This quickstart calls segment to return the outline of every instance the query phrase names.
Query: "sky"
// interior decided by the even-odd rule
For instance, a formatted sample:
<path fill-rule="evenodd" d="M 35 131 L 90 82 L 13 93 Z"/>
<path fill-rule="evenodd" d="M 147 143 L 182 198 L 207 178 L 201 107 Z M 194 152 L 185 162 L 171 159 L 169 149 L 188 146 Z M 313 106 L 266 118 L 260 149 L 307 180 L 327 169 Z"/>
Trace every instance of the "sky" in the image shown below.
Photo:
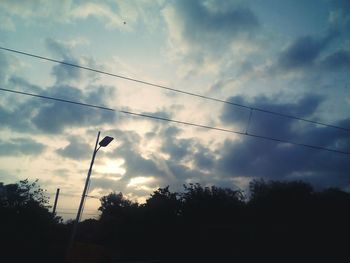
<path fill-rule="evenodd" d="M 56 189 L 61 188 L 57 214 L 66 218 L 73 217 L 78 205 L 98 132 L 116 138 L 105 148 L 101 148 L 97 154 L 88 195 L 100 197 L 114 191 L 122 192 L 127 198 L 143 203 L 156 188 L 169 186 L 172 191 L 181 191 L 183 184 L 196 183 L 248 190 L 250 180 L 303 180 L 312 184 L 316 190 L 334 186 L 350 191 L 349 155 L 260 139 L 242 135 L 132 116 L 117 111 L 124 110 L 266 137 L 350 152 L 350 131 L 333 128 L 178 93 L 143 84 L 0 50 L 0 88 L 32 93 L 113 108 L 115 112 L 46 100 L 0 91 L 0 181 L 6 184 L 27 178 L 31 180 L 39 179 L 39 184 L 46 189 L 52 203 Z M 54 59 L 209 97 L 350 129 L 350 2 L 346 0 L 231 0 L 130 0 L 82 1 L 70 0 L 56 1 L 34 0 L 23 1 L 3 0 L 0 4 L 0 46 Z M 85 218 L 98 215 L 99 198 L 88 198 L 85 205 Z"/>

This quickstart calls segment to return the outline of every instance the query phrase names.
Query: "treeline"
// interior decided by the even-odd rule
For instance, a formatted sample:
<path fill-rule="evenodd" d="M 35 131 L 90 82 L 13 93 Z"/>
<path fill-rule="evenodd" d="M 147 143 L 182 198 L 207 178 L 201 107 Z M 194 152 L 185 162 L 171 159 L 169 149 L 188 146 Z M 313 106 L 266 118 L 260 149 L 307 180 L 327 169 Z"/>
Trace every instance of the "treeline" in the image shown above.
<path fill-rule="evenodd" d="M 240 190 L 216 187 L 204 187 L 198 184 L 184 185 L 183 192 L 171 192 L 169 187 L 161 188 L 152 193 L 143 205 L 130 201 L 120 193 L 112 193 L 101 198 L 101 217 L 97 220 L 87 220 L 79 224 L 79 229 L 72 258 L 78 262 L 115 262 L 133 260 L 157 260 L 161 262 L 253 262 L 264 260 L 286 262 L 327 260 L 333 262 L 344 262 L 340 259 L 348 257 L 348 242 L 350 235 L 350 194 L 338 189 L 328 189 L 321 191 L 316 191 L 308 184 L 300 181 L 286 182 L 260 180 L 250 182 L 249 198 Z M 5 242 L 8 249 L 12 247 L 27 254 L 27 258 L 51 259 L 45 262 L 63 262 L 63 260 L 71 225 L 60 223 L 59 218 L 51 215 L 45 205 L 46 199 L 37 200 L 33 194 L 24 202 L 11 202 L 8 195 L 1 194 L 1 227 L 5 234 L 1 233 L 1 239 Z M 18 246 L 15 240 L 21 240 Z"/>

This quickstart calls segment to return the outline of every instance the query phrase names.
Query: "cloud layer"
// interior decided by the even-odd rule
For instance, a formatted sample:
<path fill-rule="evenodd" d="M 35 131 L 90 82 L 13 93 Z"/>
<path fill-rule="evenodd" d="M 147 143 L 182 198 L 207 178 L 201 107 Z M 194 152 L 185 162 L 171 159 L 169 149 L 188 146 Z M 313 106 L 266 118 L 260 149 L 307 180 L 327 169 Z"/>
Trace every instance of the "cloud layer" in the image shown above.
<path fill-rule="evenodd" d="M 53 3 L 46 1 L 4 1 L 0 13 L 0 45 L 45 55 L 67 62 L 123 74 L 156 83 L 166 83 L 170 87 L 264 109 L 350 128 L 349 110 L 350 104 L 348 71 L 350 67 L 349 27 L 350 21 L 348 0 L 321 1 L 307 19 L 297 12 L 299 4 L 292 1 L 275 8 L 289 16 L 276 26 L 276 19 L 282 16 L 271 13 L 269 5 L 276 1 L 198 1 L 89 1 L 82 2 L 68 0 L 61 3 Z M 268 179 L 301 179 L 309 181 L 320 187 L 337 186 L 344 188 L 349 187 L 348 157 L 344 155 L 230 134 L 154 122 L 126 115 L 122 118 L 116 113 L 57 102 L 4 93 L 0 98 L 1 139 L 0 144 L 1 165 L 8 168 L 7 174 L 16 174 L 18 169 L 6 161 L 8 157 L 24 162 L 27 156 L 34 156 L 30 176 L 54 174 L 44 182 L 48 185 L 62 184 L 73 193 L 77 192 L 91 157 L 91 144 L 98 130 L 115 138 L 111 146 L 99 151 L 91 189 L 95 194 L 104 194 L 108 191 L 119 190 L 136 198 L 146 196 L 157 187 L 170 184 L 173 188 L 181 188 L 184 183 L 194 182 L 230 187 L 246 187 L 251 179 L 262 177 Z M 0 87 L 65 99 L 139 112 L 145 114 L 205 124 L 273 138 L 325 147 L 350 152 L 349 133 L 283 117 L 180 95 L 158 91 L 142 85 L 104 76 L 59 64 L 51 64 L 0 51 Z M 304 22 L 306 28 L 297 28 Z M 301 24 L 291 22 L 299 19 Z"/>

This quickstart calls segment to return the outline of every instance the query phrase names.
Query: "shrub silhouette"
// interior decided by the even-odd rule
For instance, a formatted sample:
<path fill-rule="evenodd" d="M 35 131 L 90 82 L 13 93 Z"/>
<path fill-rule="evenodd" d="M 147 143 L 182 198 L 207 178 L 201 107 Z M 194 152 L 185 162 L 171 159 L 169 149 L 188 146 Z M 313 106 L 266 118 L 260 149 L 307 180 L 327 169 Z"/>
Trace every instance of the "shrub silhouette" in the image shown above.
<path fill-rule="evenodd" d="M 171 192 L 169 186 L 155 190 L 143 205 L 129 200 L 121 193 L 111 193 L 101 198 L 101 217 L 97 220 L 87 220 L 80 223 L 76 242 L 84 249 L 92 248 L 105 255 L 104 262 L 113 262 L 133 260 L 157 260 L 161 262 L 253 262 L 264 260 L 284 262 L 308 260 L 312 262 L 323 260 L 339 262 L 341 258 L 347 256 L 347 241 L 350 234 L 350 194 L 335 188 L 316 191 L 307 183 L 300 181 L 273 181 L 255 180 L 250 183 L 250 192 L 248 197 L 240 190 L 193 184 L 184 185 L 183 192 Z M 16 184 L 0 185 L 0 236 L 4 250 L 3 257 L 10 256 L 9 262 L 62 262 L 71 224 L 62 224 L 57 217 L 49 213 L 45 193 L 35 182 L 31 183 L 25 180 Z"/>

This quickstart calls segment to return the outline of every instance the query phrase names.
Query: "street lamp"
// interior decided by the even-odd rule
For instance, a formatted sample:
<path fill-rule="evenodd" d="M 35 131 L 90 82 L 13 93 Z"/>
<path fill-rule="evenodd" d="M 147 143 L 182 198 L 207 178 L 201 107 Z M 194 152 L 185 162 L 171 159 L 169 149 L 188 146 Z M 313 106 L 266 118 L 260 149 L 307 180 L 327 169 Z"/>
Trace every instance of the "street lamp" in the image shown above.
<path fill-rule="evenodd" d="M 75 222 L 74 223 L 71 235 L 67 252 L 67 256 L 66 261 L 69 262 L 70 254 L 71 249 L 74 241 L 77 230 L 78 224 L 81 218 L 81 215 L 84 202 L 86 197 L 86 193 L 89 185 L 89 182 L 92 171 L 92 169 L 96 154 L 101 147 L 105 147 L 115 138 L 108 136 L 104 137 L 99 143 L 100 132 L 99 130 L 97 137 L 94 150 L 93 153 L 92 158 L 86 180 L 80 203 Z"/>

